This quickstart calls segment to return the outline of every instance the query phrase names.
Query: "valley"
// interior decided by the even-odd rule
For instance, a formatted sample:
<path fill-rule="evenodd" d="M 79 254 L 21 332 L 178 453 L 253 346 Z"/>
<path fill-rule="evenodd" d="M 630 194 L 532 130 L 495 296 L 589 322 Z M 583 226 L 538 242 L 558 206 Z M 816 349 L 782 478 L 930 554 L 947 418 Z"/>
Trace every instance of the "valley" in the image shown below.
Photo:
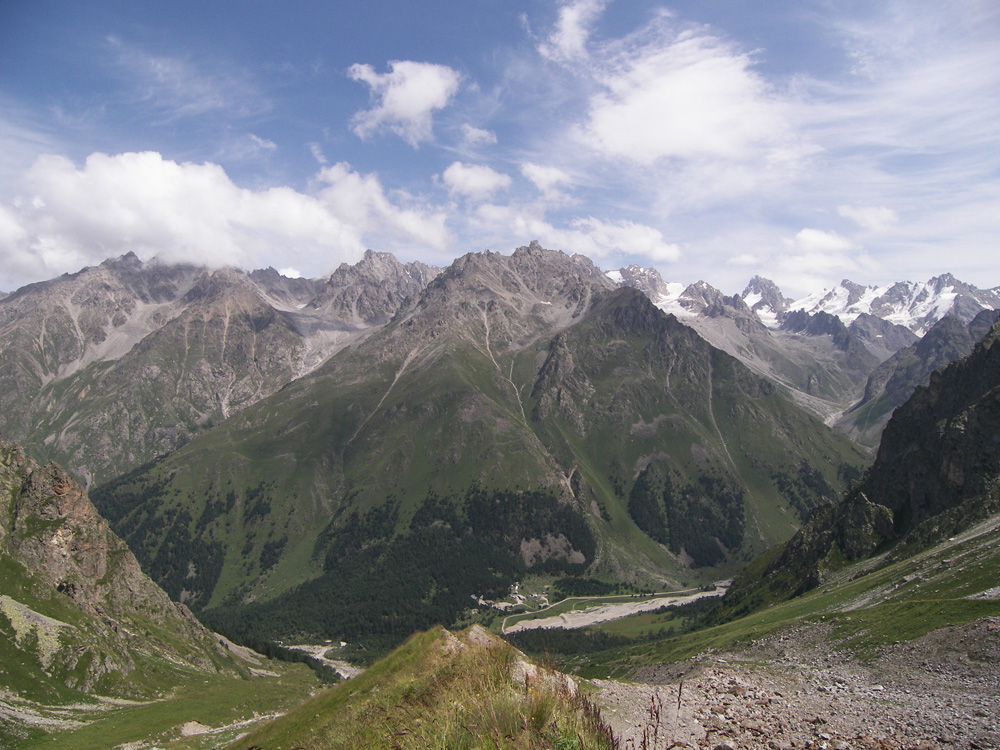
<path fill-rule="evenodd" d="M 705 284 L 665 284 L 653 269 L 625 268 L 607 275 L 586 258 L 529 244 L 510 253 L 469 253 L 442 270 L 371 252 L 325 279 L 288 279 L 275 272 L 164 266 L 128 256 L 0 298 L 4 435 L 2 468 L 0 628 L 0 746 L 171 748 L 342 746 L 343 723 L 388 708 L 356 686 L 398 686 L 397 737 L 443 742 L 425 723 L 480 720 L 409 692 L 408 683 L 496 710 L 491 694 L 515 695 L 523 742 L 554 742 L 568 726 L 600 746 L 778 747 L 987 748 L 1000 742 L 988 689 L 1000 658 L 998 578 L 997 311 L 1000 301 L 945 275 L 922 284 L 865 290 L 855 285 L 794 303 L 758 276 L 741 295 L 726 296 Z M 493 663 L 489 684 L 451 683 L 452 658 Z M 533 658 L 547 662 L 545 719 L 534 725 Z M 373 747 L 381 725 L 365 728 Z"/>

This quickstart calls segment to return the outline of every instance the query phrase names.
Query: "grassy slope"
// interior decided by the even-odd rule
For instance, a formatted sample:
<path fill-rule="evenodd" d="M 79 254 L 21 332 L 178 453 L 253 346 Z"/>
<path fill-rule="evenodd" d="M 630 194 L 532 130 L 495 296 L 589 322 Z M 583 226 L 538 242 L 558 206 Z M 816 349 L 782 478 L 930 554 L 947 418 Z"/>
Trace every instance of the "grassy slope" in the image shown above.
<path fill-rule="evenodd" d="M 76 704 L 73 711 L 61 711 L 61 716 L 88 723 L 84 727 L 47 734 L 37 733 L 17 741 L 16 747 L 25 749 L 58 747 L 64 750 L 90 750 L 116 747 L 125 743 L 143 741 L 174 750 L 191 750 L 220 747 L 249 729 L 294 706 L 318 686 L 314 673 L 304 665 L 271 664 L 266 665 L 273 676 L 261 676 L 250 679 L 200 674 L 179 682 L 170 697 L 148 703 L 108 704 Z M 179 728 L 189 722 L 198 722 L 214 731 L 184 739 Z"/>
<path fill-rule="evenodd" d="M 300 746 L 315 750 L 396 748 L 400 750 L 436 747 L 502 749 L 528 747 L 588 748 L 611 748 L 610 736 L 582 694 L 572 695 L 563 680 L 542 677 L 523 683 L 511 678 L 518 654 L 499 639 L 478 640 L 473 633 L 461 633 L 457 639 L 439 628 L 415 636 L 357 678 L 317 694 L 295 710 L 233 744 L 232 748 L 284 748 Z"/>
<path fill-rule="evenodd" d="M 623 674 L 636 664 L 680 661 L 711 649 L 722 649 L 738 643 L 757 639 L 802 622 L 824 622 L 835 627 L 831 651 L 846 647 L 864 658 L 875 654 L 880 647 L 899 641 L 911 640 L 942 627 L 962 624 L 987 616 L 1000 616 L 1000 600 L 994 592 L 991 598 L 972 598 L 976 595 L 995 588 L 1000 580 L 1000 516 L 995 516 L 968 531 L 913 556 L 878 569 L 881 557 L 843 567 L 819 588 L 791 600 L 775 604 L 740 619 L 669 638 L 659 638 L 601 652 L 560 658 L 561 668 L 581 667 L 582 676 Z M 684 627 L 683 612 L 670 614 L 642 615 L 602 627 L 606 632 L 636 637 L 648 632 L 661 633 L 666 627 Z"/>

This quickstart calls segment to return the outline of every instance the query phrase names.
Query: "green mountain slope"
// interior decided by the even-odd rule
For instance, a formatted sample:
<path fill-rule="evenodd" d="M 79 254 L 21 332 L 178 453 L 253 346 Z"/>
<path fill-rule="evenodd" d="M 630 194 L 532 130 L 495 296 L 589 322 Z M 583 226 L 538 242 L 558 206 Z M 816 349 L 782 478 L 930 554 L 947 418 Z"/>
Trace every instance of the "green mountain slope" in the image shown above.
<path fill-rule="evenodd" d="M 508 257 L 492 253 L 465 256 L 404 305 L 387 327 L 162 460 L 95 491 L 95 499 L 163 587 L 223 627 L 275 637 L 300 631 L 350 639 L 384 633 L 396 639 L 418 628 L 458 617 L 473 595 L 496 595 L 527 572 L 566 571 L 660 585 L 736 569 L 760 550 L 790 535 L 810 509 L 832 498 L 865 460 L 847 441 L 792 404 L 771 385 L 653 306 L 639 291 L 614 287 L 588 260 L 531 246 Z"/>
<path fill-rule="evenodd" d="M 500 639 L 475 626 L 454 636 L 440 627 L 415 636 L 357 678 L 319 694 L 287 714 L 229 747 L 309 747 L 318 750 L 421 749 L 430 747 L 511 749 L 518 748 L 586 748 L 610 750 L 618 745 L 598 711 L 570 677 L 538 666 Z"/>
<path fill-rule="evenodd" d="M 953 315 L 946 316 L 939 321 L 917 342 L 900 350 L 874 370 L 868 380 L 863 398 L 838 420 L 837 427 L 856 440 L 866 445 L 876 446 L 894 409 L 906 401 L 918 386 L 927 384 L 934 371 L 968 355 L 976 343 L 986 334 L 998 315 L 997 311 L 989 310 L 980 313 L 968 323 Z"/>
<path fill-rule="evenodd" d="M 0 441 L 0 684 L 4 688 L 0 717 L 0 741 L 25 734 L 37 707 L 79 702 L 85 696 L 142 699 L 158 697 L 184 681 L 212 675 L 249 676 L 249 666 L 261 661 L 242 657 L 246 650 L 233 648 L 203 627 L 185 607 L 174 604 L 140 569 L 135 557 L 101 518 L 79 485 L 55 465 L 40 467 L 18 447 Z"/>
<path fill-rule="evenodd" d="M 932 374 L 928 387 L 919 387 L 905 404 L 897 408 L 885 430 L 876 460 L 861 482 L 839 504 L 820 513 L 781 549 L 762 559 L 744 573 L 723 602 L 730 612 L 748 612 L 766 603 L 798 594 L 818 585 L 845 564 L 890 550 L 887 560 L 902 559 L 942 539 L 953 536 L 1000 509 L 1000 357 L 1000 325 L 996 323 L 968 357 Z"/>

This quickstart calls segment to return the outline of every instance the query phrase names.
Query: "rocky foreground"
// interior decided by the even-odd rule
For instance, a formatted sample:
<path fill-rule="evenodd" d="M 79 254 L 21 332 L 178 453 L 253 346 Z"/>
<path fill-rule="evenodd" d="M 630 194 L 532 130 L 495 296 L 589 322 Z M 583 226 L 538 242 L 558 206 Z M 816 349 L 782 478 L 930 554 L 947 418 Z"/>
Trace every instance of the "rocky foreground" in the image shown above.
<path fill-rule="evenodd" d="M 627 750 L 682 748 L 741 750 L 807 748 L 833 750 L 983 750 L 1000 748 L 1000 618 L 985 618 L 969 625 L 942 629 L 920 639 L 887 647 L 868 663 L 828 650 L 825 626 L 809 626 L 764 639 L 736 651 L 710 654 L 688 663 L 642 667 L 633 674 L 635 682 L 597 681 L 598 699 L 604 717 Z"/>

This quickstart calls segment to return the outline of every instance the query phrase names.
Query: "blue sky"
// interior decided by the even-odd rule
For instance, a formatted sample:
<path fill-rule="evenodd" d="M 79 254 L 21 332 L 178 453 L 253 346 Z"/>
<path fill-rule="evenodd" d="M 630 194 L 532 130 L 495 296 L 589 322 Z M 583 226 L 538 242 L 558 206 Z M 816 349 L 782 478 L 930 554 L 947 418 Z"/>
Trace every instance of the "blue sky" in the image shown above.
<path fill-rule="evenodd" d="M 773 278 L 792 297 L 847 279 L 866 284 L 925 279 L 946 271 L 983 288 L 1000 285 L 1000 5 L 993 0 L 874 2 L 817 1 L 750 3 L 733 0 L 623 0 L 408 2 L 61 2 L 9 0 L 0 7 L 0 288 L 6 291 L 133 250 L 142 257 L 323 275 L 371 247 L 440 266 L 466 252 L 489 248 L 506 253 L 534 239 L 551 248 L 583 253 L 607 270 L 632 263 L 656 267 L 668 281 L 705 281 L 733 294 L 757 273 Z"/>

